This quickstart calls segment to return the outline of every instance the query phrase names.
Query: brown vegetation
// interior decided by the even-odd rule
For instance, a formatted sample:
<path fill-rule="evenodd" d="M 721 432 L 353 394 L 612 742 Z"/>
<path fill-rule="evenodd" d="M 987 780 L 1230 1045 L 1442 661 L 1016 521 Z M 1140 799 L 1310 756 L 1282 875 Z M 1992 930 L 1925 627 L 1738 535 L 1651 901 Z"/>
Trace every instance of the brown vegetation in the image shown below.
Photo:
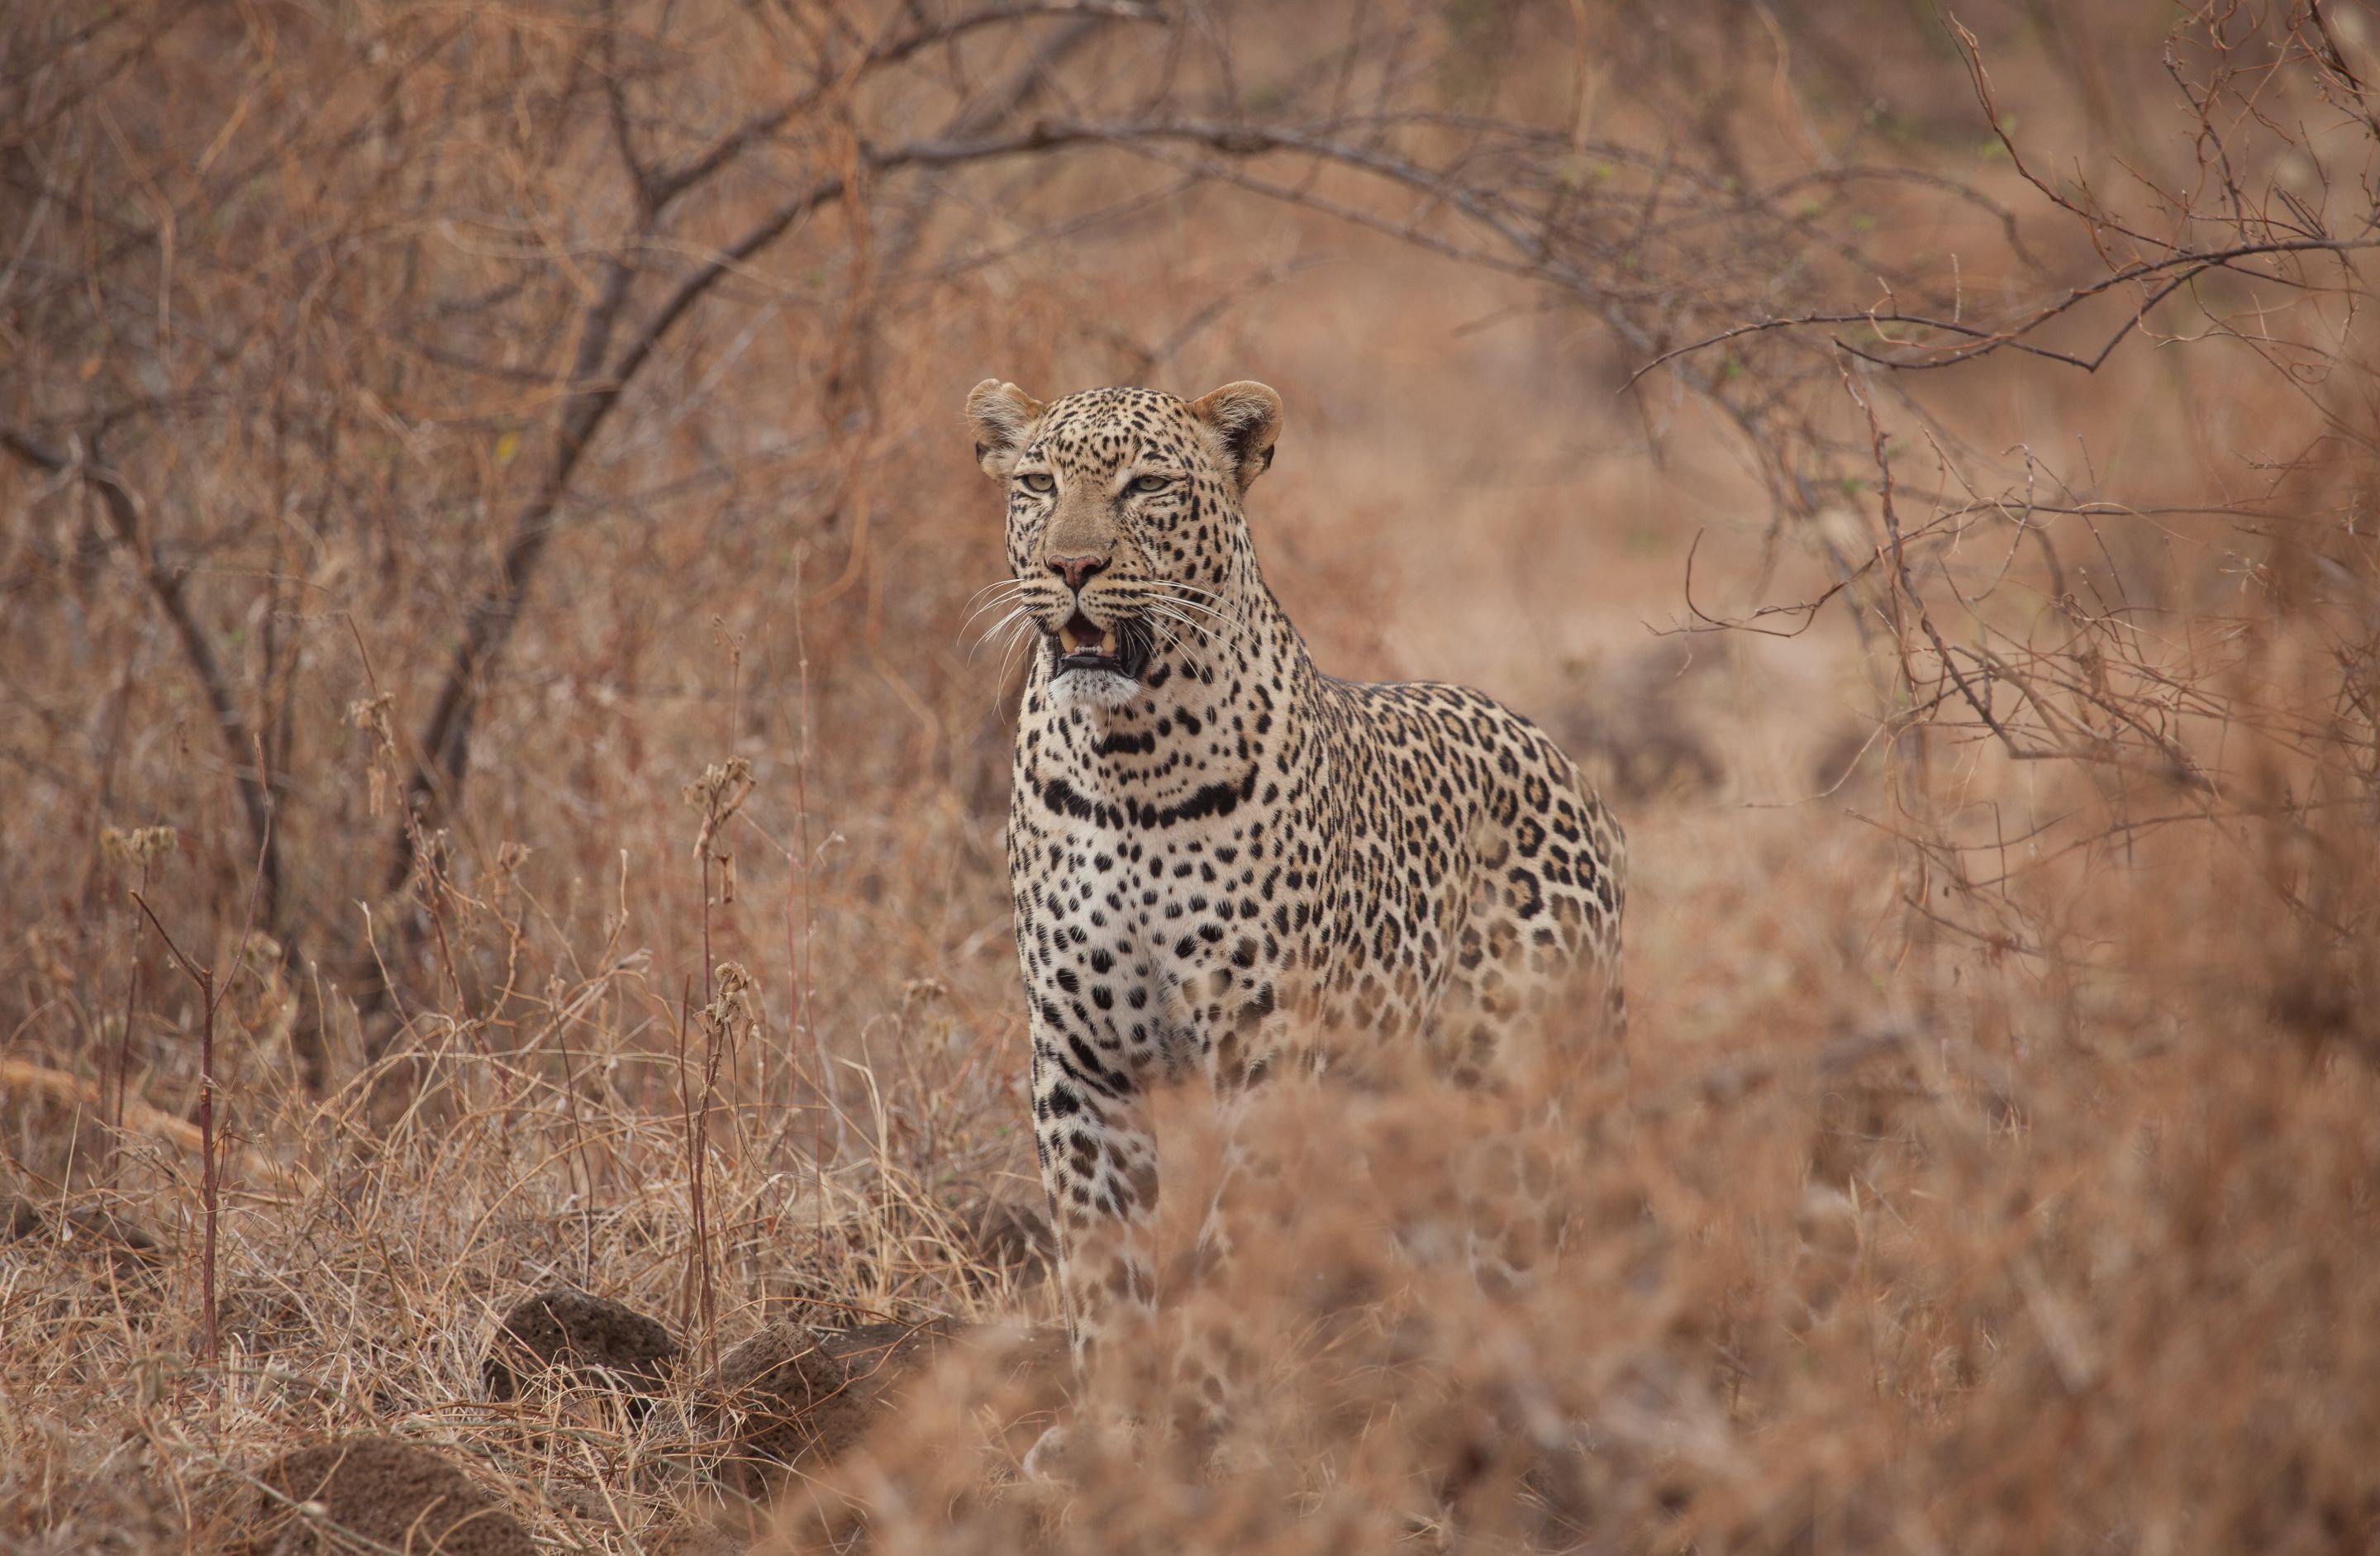
<path fill-rule="evenodd" d="M 2380 1539 L 2380 484 L 2369 292 L 2380 209 L 2380 16 L 2358 0 L 2184 6 L 1643 4 L 565 0 L 501 6 L 26 3 L 0 16 L 0 1548 L 184 1550 L 228 1485 L 323 1549 L 407 1549 L 298 1482 L 344 1455 L 396 1453 L 526 1542 L 618 1551 L 713 1539 L 740 1381 L 799 1375 L 770 1416 L 776 1550 L 2172 1550 L 2362 1549 Z M 1272 584 L 1331 670 L 1476 684 L 1553 727 L 1609 779 L 1632 840 L 1627 1053 L 1549 1055 L 1510 1093 L 1278 1088 L 1261 1103 L 1302 1168 L 1230 1270 L 1168 1294 L 1174 1331 L 1050 1407 L 1041 1338 L 826 1374 L 893 1336 L 1051 1316 L 1037 1241 L 1001 840 L 1013 667 L 969 655 L 968 597 L 1001 571 L 998 517 L 966 456 L 961 398 L 992 372 L 1037 389 L 1271 382 L 1290 421 L 1253 518 Z M 642 1313 L 638 1411 L 565 1369 L 534 1389 L 482 1376 L 502 1317 L 559 1286 Z M 1264 1385 L 1218 1444 L 1178 1430 L 1168 1346 L 1206 1323 L 1236 1334 Z M 1198 1112 L 1167 1134 L 1174 1247 L 1197 1225 Z M 1040 1425 L 1065 1418 L 1061 1476 L 1019 1474 Z"/>

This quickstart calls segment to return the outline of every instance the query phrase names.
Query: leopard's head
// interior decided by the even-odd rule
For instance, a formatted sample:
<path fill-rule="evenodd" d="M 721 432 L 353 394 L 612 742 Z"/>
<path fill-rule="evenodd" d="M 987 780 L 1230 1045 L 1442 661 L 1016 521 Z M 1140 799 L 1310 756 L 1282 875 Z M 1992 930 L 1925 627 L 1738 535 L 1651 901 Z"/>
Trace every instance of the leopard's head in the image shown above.
<path fill-rule="evenodd" d="M 1248 590 L 1260 588 L 1242 507 L 1245 491 L 1271 463 L 1281 419 L 1280 396 L 1261 383 L 1235 382 L 1193 401 L 1141 388 L 1097 388 L 1044 404 L 1011 383 L 987 379 L 970 393 L 968 409 L 978 463 L 1007 492 L 1007 548 L 1016 605 L 1039 631 L 1056 699 L 1115 705 L 1133 697 L 1160 646 L 1178 643 L 1193 652 L 1229 638 Z"/>

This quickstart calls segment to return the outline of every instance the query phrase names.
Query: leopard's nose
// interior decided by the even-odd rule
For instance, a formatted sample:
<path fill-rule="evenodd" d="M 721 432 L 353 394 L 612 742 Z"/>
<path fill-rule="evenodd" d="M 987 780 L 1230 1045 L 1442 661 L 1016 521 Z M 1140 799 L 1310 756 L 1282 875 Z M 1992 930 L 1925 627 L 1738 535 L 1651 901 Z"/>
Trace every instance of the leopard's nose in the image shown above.
<path fill-rule="evenodd" d="M 1110 559 L 1105 556 L 1089 555 L 1073 556 L 1053 556 L 1047 558 L 1047 567 L 1063 578 L 1070 590 L 1079 592 L 1090 577 L 1108 566 Z"/>

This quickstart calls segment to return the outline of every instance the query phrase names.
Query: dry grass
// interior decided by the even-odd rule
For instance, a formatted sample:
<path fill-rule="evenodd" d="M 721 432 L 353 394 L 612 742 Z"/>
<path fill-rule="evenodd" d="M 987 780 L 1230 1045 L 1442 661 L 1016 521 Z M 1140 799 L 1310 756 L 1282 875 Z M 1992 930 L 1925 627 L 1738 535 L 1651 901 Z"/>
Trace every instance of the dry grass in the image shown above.
<path fill-rule="evenodd" d="M 2359 8 L 1976 7 L 1953 27 L 1896 8 L 1819 6 L 677 6 L 13 7 L 0 23 L 0 1548 L 180 1550 L 219 1497 L 295 1447 L 368 1430 L 443 1449 L 550 1549 L 655 1550 L 721 1517 L 773 1550 L 2362 1550 L 2379 1540 L 2380 579 L 2368 324 L 2380 19 Z M 1141 1428 L 1082 1437 L 1067 1486 L 1017 1474 L 1052 1399 L 1014 1338 L 1051 1315 L 1038 1269 L 984 1208 L 1035 1199 L 1001 840 L 1011 676 L 961 637 L 969 594 L 1002 567 L 995 502 L 965 456 L 961 396 L 988 371 L 1035 388 L 1270 381 L 1291 420 L 1253 513 L 1269 577 L 1329 669 L 1477 684 L 1548 724 L 1607 775 L 1632 839 L 1627 1052 L 1549 1052 L 1511 1093 L 1275 1091 L 1261 1121 L 1294 1148 L 1295 1204 L 1259 1207 L 1253 1258 L 1173 1292 L 1165 1328 L 1067 1410 Z M 793 1477 L 765 1530 L 720 1489 L 714 1369 L 766 1324 L 982 1322 L 848 1454 Z M 665 1319 L 685 1354 L 650 1413 L 582 1385 L 487 1397 L 481 1354 L 504 1309 L 562 1282 Z M 1171 1349 L 1226 1321 L 1264 1382 L 1217 1447 L 1172 1432 Z M 1187 1245 L 1213 1143 L 1192 1099 L 1167 1118 L 1172 1246 Z M 1659 356 L 1749 322 L 1835 317 L 1716 344 L 1629 381 Z"/>

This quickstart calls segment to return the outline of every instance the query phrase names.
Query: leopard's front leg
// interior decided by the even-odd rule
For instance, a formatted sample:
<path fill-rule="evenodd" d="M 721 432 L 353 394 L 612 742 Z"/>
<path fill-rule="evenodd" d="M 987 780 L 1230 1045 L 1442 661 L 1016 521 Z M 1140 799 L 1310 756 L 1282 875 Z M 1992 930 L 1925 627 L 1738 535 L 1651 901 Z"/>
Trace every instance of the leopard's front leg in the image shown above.
<path fill-rule="evenodd" d="M 1078 1367 L 1121 1331 L 1147 1322 L 1155 1310 L 1155 1285 L 1148 1252 L 1159 1194 L 1158 1152 L 1142 1076 L 1105 1060 L 1098 1047 L 1041 1016 L 1033 1023 L 1032 1086 L 1036 1147 L 1055 1237 L 1060 1288 Z"/>

